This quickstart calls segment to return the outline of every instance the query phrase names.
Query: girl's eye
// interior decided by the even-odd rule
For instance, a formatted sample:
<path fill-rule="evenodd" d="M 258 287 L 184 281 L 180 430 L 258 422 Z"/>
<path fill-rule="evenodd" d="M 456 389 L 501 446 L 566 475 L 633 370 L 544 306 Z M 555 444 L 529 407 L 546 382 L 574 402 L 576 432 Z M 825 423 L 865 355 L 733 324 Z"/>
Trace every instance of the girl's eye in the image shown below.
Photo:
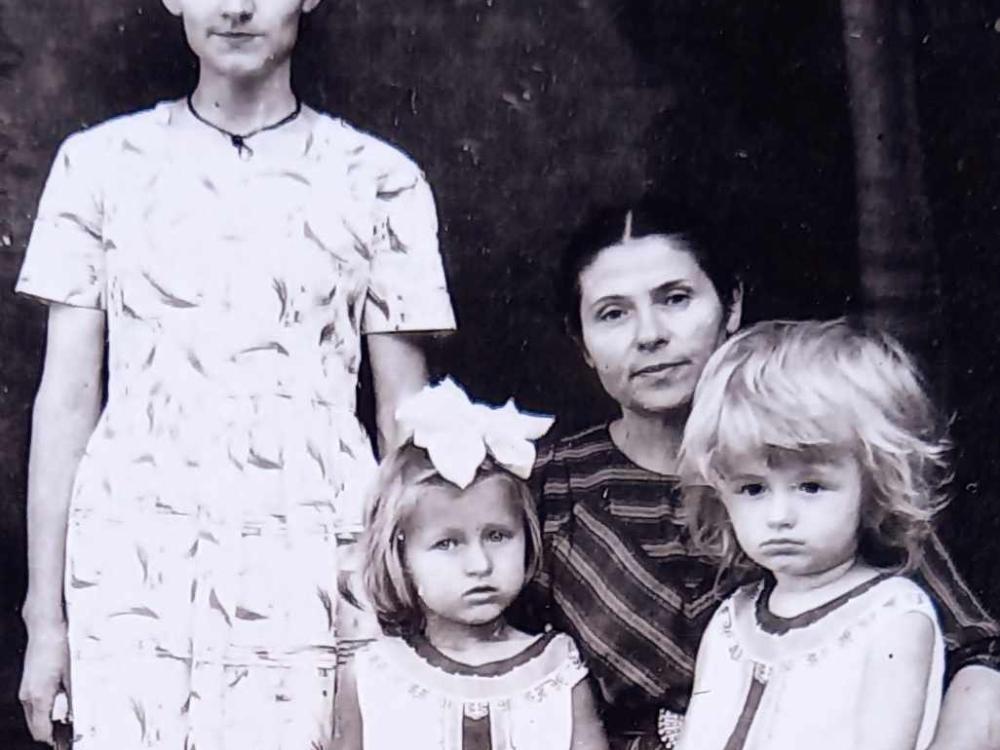
<path fill-rule="evenodd" d="M 764 484 L 757 482 L 749 482 L 740 485 L 737 491 L 738 494 L 754 497 L 758 496 L 764 493 L 765 489 Z"/>
<path fill-rule="evenodd" d="M 502 530 L 492 530 L 486 534 L 486 540 L 492 543 L 499 543 L 505 541 L 512 536 L 507 532 Z"/>
<path fill-rule="evenodd" d="M 432 549 L 446 550 L 450 550 L 457 546 L 457 541 L 453 538 L 446 538 L 438 541 L 432 545 Z"/>
<path fill-rule="evenodd" d="M 800 489 L 803 493 L 810 494 L 816 494 L 823 490 L 823 486 L 821 483 L 813 481 L 808 481 L 800 484 Z"/>

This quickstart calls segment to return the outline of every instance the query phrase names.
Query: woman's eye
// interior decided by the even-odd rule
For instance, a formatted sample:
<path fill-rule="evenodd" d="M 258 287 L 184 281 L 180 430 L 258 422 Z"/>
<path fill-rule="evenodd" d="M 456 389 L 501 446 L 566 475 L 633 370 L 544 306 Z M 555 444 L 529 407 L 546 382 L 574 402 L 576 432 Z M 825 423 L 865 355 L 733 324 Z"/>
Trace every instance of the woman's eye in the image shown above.
<path fill-rule="evenodd" d="M 626 314 L 623 309 L 614 307 L 615 308 L 605 308 L 599 311 L 597 315 L 597 319 L 602 322 L 613 322 L 621 319 Z"/>
<path fill-rule="evenodd" d="M 663 303 L 668 306 L 681 306 L 687 303 L 691 298 L 689 293 L 685 292 L 675 292 L 668 295 L 664 298 Z"/>
<path fill-rule="evenodd" d="M 737 490 L 738 494 L 754 497 L 761 495 L 765 490 L 763 483 L 753 482 L 741 484 Z"/>
<path fill-rule="evenodd" d="M 505 541 L 511 537 L 511 536 L 508 532 L 500 530 L 494 530 L 487 533 L 486 540 L 492 543 L 497 543 Z"/>
<path fill-rule="evenodd" d="M 808 481 L 800 484 L 800 490 L 807 494 L 816 494 L 823 490 L 823 486 L 821 483 L 813 481 Z"/>
<path fill-rule="evenodd" d="M 440 540 L 436 542 L 432 545 L 432 549 L 446 550 L 450 550 L 457 546 L 457 541 L 453 538 L 446 538 Z"/>

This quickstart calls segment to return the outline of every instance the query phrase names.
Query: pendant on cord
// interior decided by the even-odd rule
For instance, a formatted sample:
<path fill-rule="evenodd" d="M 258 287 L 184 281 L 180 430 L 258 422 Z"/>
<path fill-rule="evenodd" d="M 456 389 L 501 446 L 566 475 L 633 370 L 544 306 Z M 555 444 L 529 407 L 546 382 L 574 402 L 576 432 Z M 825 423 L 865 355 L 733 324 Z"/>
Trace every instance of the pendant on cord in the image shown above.
<path fill-rule="evenodd" d="M 296 97 L 293 111 L 276 122 L 263 126 L 242 134 L 234 133 L 212 122 L 200 114 L 194 106 L 191 94 L 187 98 L 187 105 L 190 112 L 195 119 L 223 135 L 228 137 L 232 145 L 237 151 L 239 158 L 245 161 L 250 159 L 254 154 L 254 150 L 247 144 L 247 140 L 263 132 L 274 130 L 293 121 L 301 111 L 301 101 Z"/>
<path fill-rule="evenodd" d="M 231 134 L 230 137 L 232 144 L 236 149 L 240 159 L 245 161 L 250 159 L 253 155 L 253 150 L 246 142 L 244 136 L 236 134 Z"/>

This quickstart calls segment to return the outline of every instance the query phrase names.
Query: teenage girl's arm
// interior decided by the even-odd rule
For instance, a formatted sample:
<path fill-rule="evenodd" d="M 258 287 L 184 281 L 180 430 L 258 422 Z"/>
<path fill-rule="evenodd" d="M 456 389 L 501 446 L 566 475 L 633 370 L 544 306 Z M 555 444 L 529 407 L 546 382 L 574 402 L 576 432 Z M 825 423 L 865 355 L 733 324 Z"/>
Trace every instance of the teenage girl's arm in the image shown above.
<path fill-rule="evenodd" d="M 858 697 L 858 727 L 854 750 L 914 750 L 923 718 L 927 694 L 927 684 L 932 662 L 935 634 L 933 625 L 926 615 L 916 612 L 908 612 L 892 622 L 892 628 L 884 628 L 874 643 L 866 659 L 861 693 Z"/>
<path fill-rule="evenodd" d="M 358 699 L 356 682 L 352 663 L 348 662 L 338 668 L 334 715 L 334 732 L 331 750 L 362 750 L 363 746 L 362 721 Z M 391 716 L 386 719 L 391 721 Z"/>
<path fill-rule="evenodd" d="M 572 718 L 573 724 L 571 750 L 607 750 L 608 745 L 603 726 L 599 718 L 595 701 L 589 679 L 583 679 L 574 686 L 572 693 Z"/>
<path fill-rule="evenodd" d="M 75 470 L 97 421 L 101 406 L 105 319 L 104 311 L 53 304 L 49 307 L 47 339 L 43 373 L 34 404 L 29 458 L 27 512 L 28 542 L 28 588 L 22 614 L 29 635 L 19 696 L 31 734 L 38 741 L 52 743 L 51 711 L 53 700 L 60 687 L 69 688 L 68 657 L 63 595 L 67 511 Z"/>
<path fill-rule="evenodd" d="M 396 425 L 395 412 L 400 400 L 418 391 L 427 383 L 428 377 L 426 362 L 419 334 L 391 333 L 368 334 L 367 340 L 369 356 L 373 377 L 376 405 L 376 418 L 379 450 L 382 456 L 402 442 Z"/>

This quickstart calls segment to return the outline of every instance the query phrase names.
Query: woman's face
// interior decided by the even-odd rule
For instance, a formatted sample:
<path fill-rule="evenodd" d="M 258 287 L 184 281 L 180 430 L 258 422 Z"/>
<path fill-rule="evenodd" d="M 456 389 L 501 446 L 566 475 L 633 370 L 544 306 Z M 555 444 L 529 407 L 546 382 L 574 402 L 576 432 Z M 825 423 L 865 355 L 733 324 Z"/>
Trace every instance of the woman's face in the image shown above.
<path fill-rule="evenodd" d="M 698 377 L 715 348 L 740 325 L 741 301 L 738 297 L 727 312 L 713 284 L 690 252 L 666 237 L 654 235 L 632 240 L 602 250 L 579 275 L 581 328 L 585 359 L 595 370 L 606 392 L 626 411 L 648 416 L 665 414 L 689 406 Z"/>
<path fill-rule="evenodd" d="M 202 67 L 229 78 L 251 78 L 265 75 L 288 61 L 295 44 L 301 15 L 312 10 L 321 0 L 162 0 L 170 12 L 182 18 L 189 46 L 199 59 Z"/>

